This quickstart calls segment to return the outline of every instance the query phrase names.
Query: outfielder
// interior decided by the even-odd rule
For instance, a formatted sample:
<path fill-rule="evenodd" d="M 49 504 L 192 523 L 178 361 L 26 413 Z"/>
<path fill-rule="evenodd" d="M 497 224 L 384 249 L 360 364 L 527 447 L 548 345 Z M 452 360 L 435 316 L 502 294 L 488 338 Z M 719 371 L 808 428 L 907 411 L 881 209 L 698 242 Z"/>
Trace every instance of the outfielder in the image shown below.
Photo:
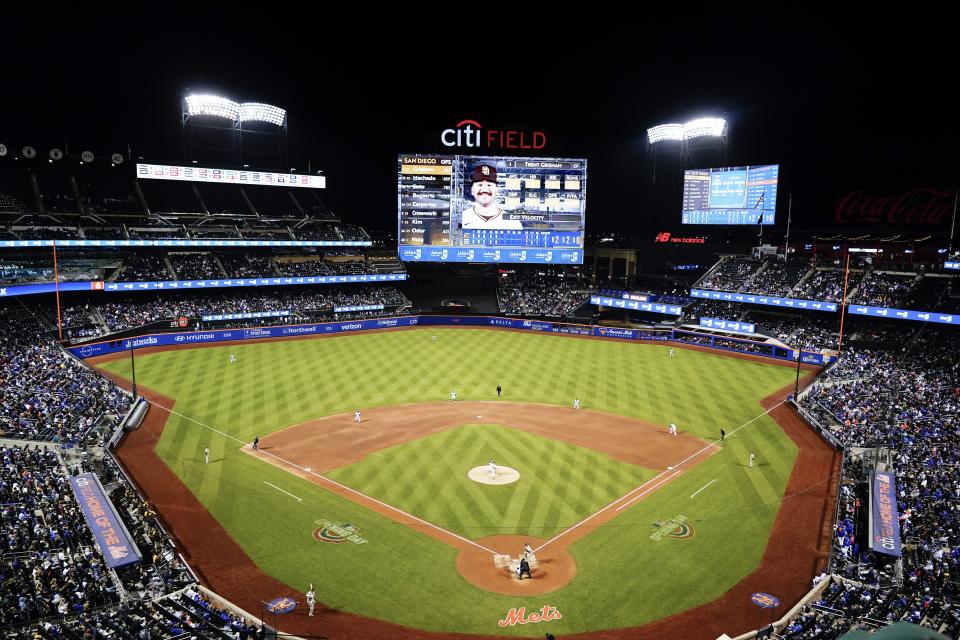
<path fill-rule="evenodd" d="M 236 355 L 234 354 L 230 354 L 229 361 L 231 364 L 236 362 Z"/>
<path fill-rule="evenodd" d="M 749 457 L 748 467 L 751 468 L 754 466 L 754 462 L 755 456 L 752 452 Z"/>
<path fill-rule="evenodd" d="M 669 358 L 673 358 L 674 356 L 674 350 L 673 348 L 669 348 Z"/>
<path fill-rule="evenodd" d="M 209 464 L 209 447 L 205 447 L 203 452 L 205 460 L 205 464 Z"/>

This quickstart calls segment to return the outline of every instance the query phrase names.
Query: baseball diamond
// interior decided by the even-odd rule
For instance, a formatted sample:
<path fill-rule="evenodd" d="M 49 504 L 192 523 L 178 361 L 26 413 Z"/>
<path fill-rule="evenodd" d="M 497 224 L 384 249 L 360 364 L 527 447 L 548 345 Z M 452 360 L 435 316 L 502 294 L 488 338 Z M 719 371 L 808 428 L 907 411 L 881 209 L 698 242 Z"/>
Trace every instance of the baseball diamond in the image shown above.
<path fill-rule="evenodd" d="M 156 399 L 151 424 L 130 435 L 119 456 L 166 516 L 206 578 L 242 603 L 257 597 L 262 584 L 298 584 L 317 574 L 327 579 L 315 585 L 318 601 L 343 613 L 433 632 L 526 635 L 523 625 L 498 626 L 498 620 L 521 599 L 538 594 L 564 614 L 537 627 L 564 634 L 628 628 L 639 637 L 654 637 L 660 620 L 712 608 L 762 578 L 767 584 L 786 562 L 817 569 L 819 553 L 802 554 L 788 549 L 822 549 L 821 531 L 799 531 L 786 525 L 802 513 L 820 513 L 826 485 L 811 489 L 812 477 L 828 477 L 836 456 L 814 436 L 792 422 L 776 392 L 791 382 L 793 369 L 766 361 L 683 348 L 683 357 L 665 360 L 666 346 L 497 330 L 430 327 L 341 336 L 237 343 L 227 346 L 147 347 L 137 357 L 137 383 Z M 475 484 L 466 472 L 491 460 L 520 472 L 518 481 L 502 486 Z M 520 580 L 496 558 L 517 558 L 528 543 L 539 561 L 530 579 Z M 129 358 L 107 355 L 94 362 L 118 381 L 129 375 Z M 247 577 L 219 571 L 217 557 L 227 551 L 243 560 Z M 444 616 L 438 618 L 418 594 L 444 592 Z M 176 515 L 189 489 L 190 512 L 210 513 L 208 525 Z M 739 463 L 750 450 L 767 462 L 748 475 Z M 219 461 L 204 468 L 193 453 L 206 446 Z M 509 399 L 498 400 L 491 380 L 509 381 Z M 302 503 L 261 487 L 264 480 L 303 499 Z M 614 594 L 627 586 L 639 596 L 631 603 L 619 601 Z M 714 478 L 709 500 L 689 496 Z M 163 461 L 166 471 L 142 464 L 155 455 Z M 363 544 L 324 544 L 328 538 L 342 542 L 360 536 Z M 680 595 L 667 601 L 656 597 L 663 588 Z M 224 354 L 237 353 L 237 364 L 224 367 Z M 583 398 L 584 409 L 571 409 L 570 397 Z M 458 389 L 457 403 L 446 401 L 451 385 Z M 717 441 L 717 425 L 727 425 L 725 441 Z M 682 426 L 677 437 L 667 433 L 671 421 Z M 606 603 L 603 617 L 594 611 L 598 598 Z M 362 407 L 363 423 L 353 422 L 355 407 Z M 319 365 L 336 361 L 337 373 Z M 259 434 L 259 451 L 247 446 Z"/>

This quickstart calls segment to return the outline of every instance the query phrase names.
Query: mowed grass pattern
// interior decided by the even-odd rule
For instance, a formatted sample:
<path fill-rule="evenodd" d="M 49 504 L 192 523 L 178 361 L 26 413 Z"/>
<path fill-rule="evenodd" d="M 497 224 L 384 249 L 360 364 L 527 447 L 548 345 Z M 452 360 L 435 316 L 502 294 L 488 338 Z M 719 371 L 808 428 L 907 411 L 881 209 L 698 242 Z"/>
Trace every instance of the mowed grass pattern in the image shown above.
<path fill-rule="evenodd" d="M 655 471 L 615 460 L 605 454 L 499 425 L 476 424 L 458 427 L 369 454 L 363 461 L 326 473 L 328 477 L 470 539 L 499 534 L 530 534 L 549 538 L 656 475 Z M 467 469 L 487 464 L 489 459 L 518 470 L 523 481 L 501 486 L 480 484 L 466 477 Z M 439 495 L 437 487 L 444 487 Z"/>
<path fill-rule="evenodd" d="M 716 598 L 752 570 L 759 562 L 797 452 L 792 441 L 763 413 L 758 400 L 793 382 L 792 368 L 678 348 L 675 358 L 668 358 L 666 346 L 478 329 L 424 328 L 394 332 L 180 350 L 136 357 L 138 383 L 176 399 L 176 410 L 191 419 L 171 417 L 156 451 L 263 570 L 301 591 L 313 581 L 320 601 L 336 608 L 428 630 L 531 635 L 525 627 L 501 629 L 495 623 L 513 606 L 538 609 L 546 602 L 561 609 L 564 619 L 539 625 L 537 631 L 564 634 L 642 624 Z M 584 406 L 665 425 L 671 422 L 707 440 L 716 440 L 722 426 L 730 435 L 719 452 L 570 547 L 578 562 L 578 575 L 570 585 L 543 598 L 512 598 L 478 590 L 456 574 L 453 548 L 240 452 L 241 442 L 317 417 L 383 405 L 443 400 L 455 389 L 462 400 L 495 400 L 497 383 L 504 387 L 503 401 L 530 401 L 568 406 L 578 397 Z M 368 545 L 321 545 L 309 537 L 319 518 L 359 524 Z M 697 534 L 689 540 L 649 540 L 653 522 L 680 514 L 693 523 Z M 486 462 L 486 453 L 479 462 L 463 460 L 458 475 L 422 489 L 443 510 L 456 509 L 450 498 L 467 467 Z M 516 523 L 537 527 L 536 507 L 523 505 Z M 103 367 L 129 378 L 129 359 L 120 359 Z M 386 479 L 413 471 L 391 465 L 381 470 Z M 265 481 L 299 496 L 300 503 L 268 486 Z M 442 612 L 433 600 L 422 593 L 443 593 Z M 694 500 L 688 496 L 713 479 L 718 480 Z M 202 464 L 203 446 L 211 447 L 211 465 Z M 757 467 L 745 468 L 750 452 L 757 455 Z M 557 489 L 529 487 L 529 495 Z M 461 525 L 496 528 L 500 522 Z M 229 354 L 236 353 L 239 362 L 229 365 Z"/>

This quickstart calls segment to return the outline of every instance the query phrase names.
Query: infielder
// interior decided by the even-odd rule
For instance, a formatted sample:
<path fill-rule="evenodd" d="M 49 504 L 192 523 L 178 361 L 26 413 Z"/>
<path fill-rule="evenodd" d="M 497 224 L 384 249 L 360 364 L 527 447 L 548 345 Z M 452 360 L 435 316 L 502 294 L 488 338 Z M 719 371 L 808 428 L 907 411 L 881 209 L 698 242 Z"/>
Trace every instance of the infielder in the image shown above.
<path fill-rule="evenodd" d="M 209 447 L 205 447 L 203 452 L 205 460 L 205 464 L 209 464 Z"/>
<path fill-rule="evenodd" d="M 311 582 L 308 592 L 306 594 L 306 601 L 309 608 L 308 616 L 314 616 L 315 600 L 315 594 L 313 586 Z"/>
<path fill-rule="evenodd" d="M 748 467 L 751 468 L 754 466 L 754 462 L 755 456 L 752 452 L 749 457 Z"/>
<path fill-rule="evenodd" d="M 573 403 L 573 407 L 575 410 L 579 410 L 580 408 L 580 403 L 579 399 L 575 399 Z"/>
<path fill-rule="evenodd" d="M 449 399 L 449 401 L 454 402 L 457 400 L 457 396 L 456 391 L 451 391 Z"/>
<path fill-rule="evenodd" d="M 677 436 L 677 427 L 674 423 L 670 423 L 669 430 L 669 434 L 673 436 Z"/>
<path fill-rule="evenodd" d="M 358 408 L 354 413 L 354 421 L 357 423 L 361 423 L 361 416 L 360 411 Z"/>

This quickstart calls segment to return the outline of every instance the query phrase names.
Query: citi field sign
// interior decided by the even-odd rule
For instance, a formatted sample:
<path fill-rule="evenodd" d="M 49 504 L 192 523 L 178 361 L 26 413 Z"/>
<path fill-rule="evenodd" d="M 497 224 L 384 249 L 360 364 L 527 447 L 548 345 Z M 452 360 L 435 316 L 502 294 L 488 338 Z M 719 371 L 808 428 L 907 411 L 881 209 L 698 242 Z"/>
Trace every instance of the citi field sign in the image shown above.
<path fill-rule="evenodd" d="M 518 150 L 543 149 L 547 142 L 546 133 L 539 131 L 509 129 L 509 130 L 490 128 L 485 129 L 477 120 L 465 119 L 456 124 L 453 128 L 444 129 L 441 133 L 441 143 L 446 147 L 466 148 L 473 150 Z"/>

